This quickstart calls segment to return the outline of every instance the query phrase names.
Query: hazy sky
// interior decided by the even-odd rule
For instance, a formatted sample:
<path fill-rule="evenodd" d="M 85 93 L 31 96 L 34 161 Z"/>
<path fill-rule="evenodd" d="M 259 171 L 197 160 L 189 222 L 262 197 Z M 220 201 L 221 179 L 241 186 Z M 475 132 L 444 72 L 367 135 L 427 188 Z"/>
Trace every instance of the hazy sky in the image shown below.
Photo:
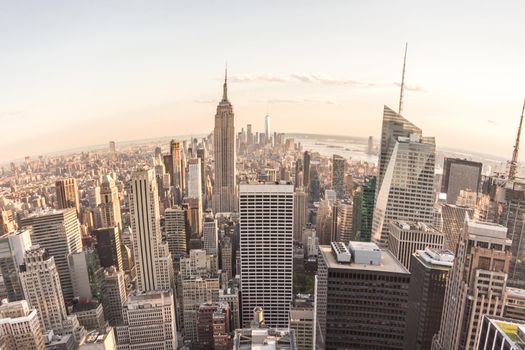
<path fill-rule="evenodd" d="M 126 0 L 52 1 L 0 0 L 0 162 L 26 155 L 103 143 L 161 136 L 207 133 L 212 130 L 216 104 L 221 96 L 224 61 L 228 62 L 230 76 L 230 99 L 233 104 L 238 130 L 248 122 L 262 130 L 265 112 L 269 109 L 274 130 L 379 137 L 383 104 L 397 109 L 404 42 L 409 42 L 404 114 L 428 135 L 436 136 L 438 145 L 475 150 L 510 156 L 525 92 L 525 1 L 331 1 L 138 1 Z M 521 156 L 525 160 L 525 144 Z"/>

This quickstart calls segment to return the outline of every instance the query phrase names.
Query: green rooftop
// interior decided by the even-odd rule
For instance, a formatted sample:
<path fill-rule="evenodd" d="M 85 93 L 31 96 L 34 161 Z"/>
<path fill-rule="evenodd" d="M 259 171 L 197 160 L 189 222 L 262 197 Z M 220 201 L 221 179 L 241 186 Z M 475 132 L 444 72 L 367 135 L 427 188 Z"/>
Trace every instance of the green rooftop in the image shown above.
<path fill-rule="evenodd" d="M 521 340 L 518 336 L 518 325 L 511 323 L 496 321 L 497 326 L 514 342 L 521 342 Z"/>

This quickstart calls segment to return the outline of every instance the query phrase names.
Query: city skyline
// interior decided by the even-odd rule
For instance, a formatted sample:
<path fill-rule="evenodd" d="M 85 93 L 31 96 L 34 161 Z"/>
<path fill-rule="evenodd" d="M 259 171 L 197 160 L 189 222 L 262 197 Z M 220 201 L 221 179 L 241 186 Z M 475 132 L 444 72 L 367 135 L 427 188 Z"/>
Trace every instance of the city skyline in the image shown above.
<path fill-rule="evenodd" d="M 223 65 L 227 59 L 230 67 L 230 93 L 236 116 L 236 131 L 249 122 L 262 131 L 267 108 L 272 119 L 272 129 L 284 132 L 309 132 L 350 135 L 372 135 L 377 139 L 383 104 L 397 109 L 404 41 L 409 43 L 407 63 L 404 115 L 436 137 L 438 145 L 470 151 L 474 150 L 509 157 L 523 99 L 524 70 L 519 68 L 525 51 L 518 43 L 522 33 L 518 17 L 524 5 L 516 2 L 494 9 L 487 5 L 458 4 L 450 11 L 451 3 L 423 6 L 408 1 L 411 11 L 383 2 L 356 5 L 333 1 L 328 7 L 310 2 L 301 7 L 294 1 L 272 6 L 232 3 L 231 7 L 210 3 L 184 5 L 161 1 L 151 4 L 116 2 L 103 7 L 101 2 L 69 4 L 59 1 L 42 4 L 30 1 L 22 4 L 8 4 L 0 16 L 0 29 L 8 33 L 0 42 L 6 53 L 0 59 L 0 71 L 6 83 L 0 88 L 0 121 L 5 134 L 0 143 L 0 159 L 2 163 L 16 158 L 108 142 L 108 134 L 99 132 L 102 127 L 115 131 L 116 141 L 175 135 L 209 133 L 213 127 L 213 107 L 217 104 Z M 196 24 L 205 20 L 209 25 L 202 28 Z M 447 27 L 437 25 L 446 20 Z M 377 30 L 378 25 L 390 30 Z"/>

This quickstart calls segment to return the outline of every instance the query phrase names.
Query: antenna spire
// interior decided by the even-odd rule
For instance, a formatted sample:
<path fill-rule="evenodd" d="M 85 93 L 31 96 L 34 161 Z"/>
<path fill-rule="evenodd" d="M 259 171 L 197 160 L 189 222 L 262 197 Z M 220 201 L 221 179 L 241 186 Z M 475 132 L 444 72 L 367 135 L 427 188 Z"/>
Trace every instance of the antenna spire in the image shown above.
<path fill-rule="evenodd" d="M 511 159 L 510 164 L 508 178 L 510 180 L 514 180 L 517 174 L 518 166 L 518 159 L 520 140 L 522 125 L 525 112 L 525 99 L 524 101 L 519 126 L 512 156 L 512 161 Z"/>
<path fill-rule="evenodd" d="M 405 46 L 404 60 L 403 65 L 402 74 L 402 78 L 400 86 L 400 94 L 399 105 L 398 114 L 401 115 L 402 113 L 403 102 L 404 86 L 405 71 L 406 63 L 407 51 L 408 43 L 406 43 Z"/>
<path fill-rule="evenodd" d="M 227 62 L 225 65 L 225 75 L 223 87 L 223 101 L 227 101 L 228 100 L 227 95 Z"/>

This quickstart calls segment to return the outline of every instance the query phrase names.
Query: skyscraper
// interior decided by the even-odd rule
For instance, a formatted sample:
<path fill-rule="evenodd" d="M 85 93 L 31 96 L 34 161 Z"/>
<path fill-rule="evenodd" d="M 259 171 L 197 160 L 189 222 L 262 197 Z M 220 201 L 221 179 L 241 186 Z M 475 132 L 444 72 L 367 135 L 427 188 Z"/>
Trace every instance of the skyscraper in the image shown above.
<path fill-rule="evenodd" d="M 254 142 L 254 136 L 252 130 L 252 126 L 251 124 L 247 124 L 247 143 L 248 145 L 252 145 Z"/>
<path fill-rule="evenodd" d="M 0 324 L 2 344 L 2 348 L 6 349 L 20 349 L 43 350 L 45 349 L 43 333 L 39 320 L 37 309 L 30 309 L 26 300 L 22 300 L 14 302 L 4 303 L 0 306 Z"/>
<path fill-rule="evenodd" d="M 441 187 L 441 192 L 446 194 L 446 202 L 450 204 L 456 204 L 459 195 L 461 190 L 469 190 L 478 193 L 481 179 L 482 163 L 470 161 L 464 159 L 446 158 L 444 160 L 442 184 Z"/>
<path fill-rule="evenodd" d="M 511 240 L 507 239 L 507 229 L 499 225 L 471 220 L 467 214 L 463 230 L 462 230 L 453 266 L 450 272 L 445 294 L 440 330 L 432 345 L 432 350 L 465 349 L 474 349 L 477 331 L 481 325 L 480 321 L 483 314 L 492 315 L 502 315 L 504 308 L 504 297 L 511 256 L 510 248 Z"/>
<path fill-rule="evenodd" d="M 315 330 L 314 319 L 315 321 L 314 313 L 314 309 L 311 307 L 292 307 L 290 311 L 290 315 L 289 328 L 294 330 L 297 344 L 297 350 L 315 350 L 314 343 L 313 344 Z"/>
<path fill-rule="evenodd" d="M 426 137 L 424 138 L 417 134 L 411 134 L 410 137 L 399 136 L 396 140 L 389 153 L 387 170 L 383 173 L 383 180 L 379 183 L 380 188 L 378 193 L 374 212 L 372 233 L 374 241 L 385 247 L 388 245 L 388 222 L 392 220 L 404 220 L 417 221 L 431 225 L 434 220 L 434 180 L 435 158 L 435 143 L 433 138 Z"/>
<path fill-rule="evenodd" d="M 294 240 L 301 242 L 302 240 L 302 232 L 306 225 L 307 213 L 307 194 L 302 190 L 304 189 L 300 187 L 295 189 L 294 196 Z"/>
<path fill-rule="evenodd" d="M 363 182 L 354 193 L 353 204 L 354 202 L 353 227 L 353 232 L 356 240 L 361 241 L 368 242 L 371 240 L 371 236 L 373 221 L 373 215 L 375 204 L 376 182 L 376 176 L 370 176 L 364 178 Z"/>
<path fill-rule="evenodd" d="M 523 345 L 525 342 L 525 336 L 524 332 L 525 328 L 525 321 L 515 319 L 490 315 L 482 315 L 480 330 L 475 348 L 478 350 L 494 350 L 505 349 L 516 350 L 523 349 Z"/>
<path fill-rule="evenodd" d="M 269 115 L 267 114 L 265 117 L 265 134 L 267 142 L 267 143 L 271 143 L 272 138 L 271 129 L 271 120 Z"/>
<path fill-rule="evenodd" d="M 416 134 L 420 136 L 422 135 L 421 129 L 416 126 L 395 111 L 384 105 L 383 121 L 382 123 L 379 163 L 379 174 L 377 184 L 377 190 L 381 189 L 382 182 L 389 163 L 391 153 L 397 141 L 398 137 L 409 137 L 410 134 Z"/>
<path fill-rule="evenodd" d="M 122 310 L 127 301 L 127 294 L 125 282 L 124 272 L 116 270 L 113 266 L 104 270 L 104 283 L 103 304 L 105 316 L 110 325 L 114 327 L 123 324 L 123 319 Z"/>
<path fill-rule="evenodd" d="M 76 209 L 77 213 L 80 213 L 80 206 L 78 190 L 77 182 L 75 178 L 69 178 L 56 181 L 55 187 L 56 191 L 56 195 L 59 209 L 74 208 Z"/>
<path fill-rule="evenodd" d="M 64 299 L 68 304 L 74 297 L 72 282 L 67 257 L 70 254 L 82 251 L 82 246 L 80 226 L 77 217 L 76 209 L 70 208 L 69 209 L 53 210 L 38 212 L 32 214 L 22 219 L 21 224 L 22 227 L 30 228 L 31 232 L 31 239 L 33 244 L 37 244 L 48 251 L 49 255 L 53 256 L 60 278 L 60 283 Z"/>
<path fill-rule="evenodd" d="M 235 138 L 234 119 L 233 107 L 228 99 L 227 92 L 227 77 L 226 75 L 223 87 L 223 97 L 218 106 L 215 117 L 214 140 L 215 180 L 213 190 L 213 208 L 215 213 L 236 211 L 236 197 L 237 193 L 236 172 Z"/>
<path fill-rule="evenodd" d="M 352 200 L 348 199 L 343 201 L 337 201 L 333 208 L 335 210 L 336 230 L 334 233 L 337 241 L 342 242 L 346 244 L 351 240 L 356 240 L 355 235 L 353 231 L 353 204 Z"/>
<path fill-rule="evenodd" d="M 316 339 L 317 344 L 316 349 L 334 350 L 339 349 L 403 349 L 403 345 L 410 278 L 410 274 L 389 251 L 381 251 L 375 243 L 363 242 L 350 242 L 349 249 L 341 242 L 332 242 L 331 246 L 320 246 L 316 301 L 317 334 Z"/>
<path fill-rule="evenodd" d="M 445 242 L 445 248 L 455 253 L 461 235 L 460 235 L 464 225 L 465 215 L 468 214 L 471 218 L 473 215 L 473 209 L 467 207 L 459 206 L 451 204 L 446 204 L 441 207 L 441 211 L 443 223 L 443 230 Z"/>
<path fill-rule="evenodd" d="M 23 262 L 23 257 L 25 252 L 31 245 L 30 235 L 28 230 L 20 230 L 6 234 L 0 237 L 0 271 L 7 294 L 8 301 L 14 301 L 21 300 L 24 298 L 19 275 L 19 267 Z"/>
<path fill-rule="evenodd" d="M 200 158 L 193 158 L 188 161 L 188 187 L 187 196 L 191 198 L 202 198 L 202 190 L 201 185 L 202 187 L 201 174 L 201 162 Z"/>
<path fill-rule="evenodd" d="M 201 190 L 203 195 L 207 194 L 206 193 L 206 181 L 205 162 L 205 150 L 204 148 L 200 148 L 198 149 L 197 150 L 197 156 L 200 160 L 201 172 Z"/>
<path fill-rule="evenodd" d="M 67 318 L 67 314 L 63 296 L 60 284 L 59 274 L 53 257 L 49 255 L 48 251 L 38 245 L 34 245 L 25 253 L 24 263 L 20 268 L 20 274 L 25 297 L 28 301 L 31 308 L 37 308 L 43 331 L 53 330 L 59 333 L 63 332 L 63 323 Z"/>
<path fill-rule="evenodd" d="M 426 248 L 423 250 L 419 250 L 412 255 L 412 260 L 410 270 L 411 274 L 411 278 L 408 296 L 408 304 L 407 323 L 405 335 L 405 344 L 403 348 L 417 350 L 430 349 L 433 337 L 439 330 L 442 313 L 446 285 L 448 278 L 449 271 L 453 264 L 454 255 L 449 251 L 438 250 Z"/>
<path fill-rule="evenodd" d="M 162 350 L 173 350 L 177 348 L 177 338 L 174 299 L 171 291 L 154 291 L 130 296 L 125 305 L 122 311 L 123 315 L 124 324 L 116 327 L 117 341 L 117 345 L 119 349 L 149 350 L 151 349 Z"/>
<path fill-rule="evenodd" d="M 475 217 L 492 222 L 500 224 L 508 228 L 507 235 L 512 241 L 512 258 L 509 273 L 509 283 L 511 286 L 524 288 L 525 284 L 525 264 L 521 263 L 525 260 L 525 200 L 523 194 L 525 183 L 524 179 L 516 178 L 513 180 L 509 180 L 494 176 L 486 179 L 483 184 L 482 196 L 478 202 L 475 212 Z"/>
<path fill-rule="evenodd" d="M 292 299 L 293 275 L 293 223 L 294 197 L 293 184 L 240 184 L 240 249 L 243 320 L 250 320 L 252 312 L 255 307 L 261 307 L 265 310 L 266 322 L 270 327 L 287 327 L 290 303 Z"/>
<path fill-rule="evenodd" d="M 411 267 L 412 256 L 416 251 L 430 248 L 441 250 L 444 248 L 444 234 L 433 227 L 419 222 L 411 222 L 394 220 L 390 222 L 388 248 L 397 259 L 410 271 Z"/>
<path fill-rule="evenodd" d="M 337 199 L 344 199 L 344 181 L 345 171 L 346 159 L 338 155 L 334 154 L 332 164 L 332 188 L 337 194 Z"/>
<path fill-rule="evenodd" d="M 183 165 L 183 159 L 181 147 L 181 143 L 171 139 L 170 144 L 170 150 L 172 165 L 171 164 L 172 174 L 172 184 L 174 187 L 176 199 L 176 203 L 180 204 L 184 194 L 184 175 L 185 169 Z"/>
<path fill-rule="evenodd" d="M 203 240 L 204 248 L 208 254 L 218 257 L 218 246 L 219 242 L 218 235 L 218 228 L 217 221 L 211 213 L 207 214 L 204 220 L 203 229 Z"/>
<path fill-rule="evenodd" d="M 227 282 L 234 277 L 233 274 L 233 253 L 231 237 L 229 236 L 224 236 L 220 243 L 221 251 L 221 268 L 223 276 L 223 282 Z"/>
<path fill-rule="evenodd" d="M 182 257 L 186 255 L 187 251 L 187 238 L 186 229 L 185 212 L 182 208 L 177 206 L 177 207 L 165 209 L 165 225 L 166 241 L 167 241 L 170 253 L 174 261 L 178 261 Z"/>
<path fill-rule="evenodd" d="M 372 155 L 374 150 L 373 143 L 373 136 L 369 136 L 368 140 L 367 149 L 367 154 Z"/>
<path fill-rule="evenodd" d="M 101 227 L 118 227 L 119 230 L 122 230 L 122 221 L 121 216 L 120 201 L 118 193 L 118 189 L 113 178 L 107 175 L 106 174 L 103 178 L 100 188 L 101 204 L 99 205 L 101 216 Z"/>
<path fill-rule="evenodd" d="M 162 242 L 160 227 L 160 216 L 157 187 L 154 170 L 144 166 L 143 168 L 134 172 L 132 176 L 129 197 L 131 222 L 133 241 L 133 248 L 135 263 L 137 270 L 137 287 L 139 291 L 143 292 L 168 289 L 172 286 L 173 266 L 167 243 Z"/>
<path fill-rule="evenodd" d="M 312 203 L 320 201 L 321 193 L 319 173 L 318 166 L 312 166 L 310 169 L 309 174 L 310 174 L 308 187 L 309 191 L 309 199 L 310 203 Z"/>
<path fill-rule="evenodd" d="M 123 269 L 121 249 L 120 233 L 116 227 L 108 227 L 95 230 L 91 233 L 96 237 L 96 249 L 99 259 L 101 267 L 107 268 L 114 266 L 118 271 L 122 271 Z"/>
<path fill-rule="evenodd" d="M 303 186 L 305 189 L 307 193 L 308 193 L 310 185 L 310 170 L 311 156 L 309 152 L 305 150 L 303 157 L 303 163 L 304 161 L 303 168 Z"/>
<path fill-rule="evenodd" d="M 216 262 L 215 257 L 208 255 L 202 250 L 191 250 L 189 257 L 181 259 L 181 267 L 180 272 L 183 309 L 182 307 L 184 332 L 185 340 L 191 341 L 193 345 L 197 344 L 197 324 L 199 308 L 202 303 L 213 302 L 218 301 L 219 285 L 219 279 L 217 273 Z"/>

